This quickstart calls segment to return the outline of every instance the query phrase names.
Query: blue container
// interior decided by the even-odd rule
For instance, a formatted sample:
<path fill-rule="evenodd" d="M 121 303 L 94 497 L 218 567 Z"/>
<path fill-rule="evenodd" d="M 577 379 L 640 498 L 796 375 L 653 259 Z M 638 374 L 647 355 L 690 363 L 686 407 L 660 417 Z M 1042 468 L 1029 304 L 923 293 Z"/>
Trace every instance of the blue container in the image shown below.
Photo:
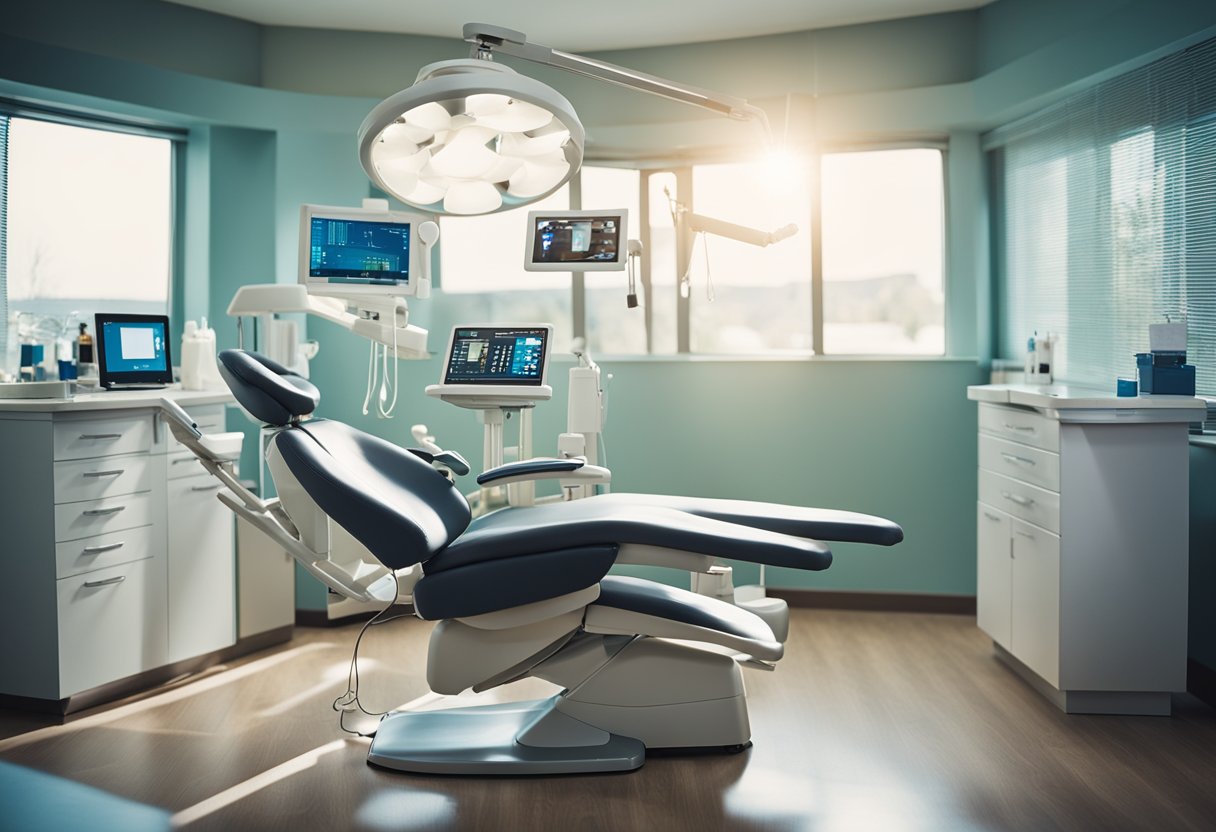
<path fill-rule="evenodd" d="M 1138 394 L 1138 387 L 1137 380 L 1133 378 L 1117 378 L 1117 397 L 1136 397 Z"/>
<path fill-rule="evenodd" d="M 1157 366 L 1153 368 L 1153 393 L 1160 395 L 1172 395 L 1193 396 L 1195 392 L 1195 366 L 1190 364 L 1177 367 L 1161 367 Z"/>
<path fill-rule="evenodd" d="M 60 359 L 58 362 L 59 380 L 75 380 L 78 376 L 77 367 L 75 363 L 68 360 Z"/>
<path fill-rule="evenodd" d="M 1180 366 L 1156 366 L 1152 354 L 1137 354 L 1137 361 L 1140 392 L 1144 394 L 1193 396 L 1195 392 L 1195 365 L 1184 364 Z"/>
<path fill-rule="evenodd" d="M 40 344 L 20 344 L 20 367 L 31 367 L 35 365 L 41 364 L 44 359 L 44 345 Z"/>

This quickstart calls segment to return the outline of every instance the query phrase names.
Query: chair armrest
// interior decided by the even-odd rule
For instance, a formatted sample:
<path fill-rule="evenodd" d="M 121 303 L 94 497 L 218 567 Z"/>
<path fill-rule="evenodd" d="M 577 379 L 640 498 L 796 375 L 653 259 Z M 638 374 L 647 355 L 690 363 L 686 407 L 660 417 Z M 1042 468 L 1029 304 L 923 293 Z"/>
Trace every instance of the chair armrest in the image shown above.
<path fill-rule="evenodd" d="M 505 464 L 484 472 L 477 477 L 478 484 L 484 486 L 510 484 L 508 483 L 543 479 L 562 479 L 606 481 L 611 477 L 608 470 L 601 467 L 588 465 L 582 457 L 560 458 L 539 457 L 527 460 Z"/>

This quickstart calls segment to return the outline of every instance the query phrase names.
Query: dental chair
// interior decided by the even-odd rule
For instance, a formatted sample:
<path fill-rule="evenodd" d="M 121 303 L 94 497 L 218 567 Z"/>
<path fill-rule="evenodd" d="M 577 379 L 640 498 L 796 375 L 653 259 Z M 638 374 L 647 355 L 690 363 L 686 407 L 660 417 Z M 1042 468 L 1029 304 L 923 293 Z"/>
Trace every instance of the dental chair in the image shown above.
<path fill-rule="evenodd" d="M 722 601 L 647 580 L 607 574 L 617 564 L 651 565 L 704 573 L 718 557 L 805 570 L 823 570 L 832 562 L 825 539 L 892 545 L 903 539 L 901 527 L 884 519 L 855 513 L 729 500 L 622 494 L 497 511 L 471 521 L 468 503 L 427 454 L 411 452 L 337 421 L 310 417 L 320 399 L 315 386 L 273 362 L 250 352 L 230 349 L 219 354 L 221 374 L 242 407 L 257 420 L 276 429 L 266 457 L 280 499 L 277 505 L 225 494 L 225 503 L 264 528 L 271 523 L 313 557 L 312 572 L 340 593 L 364 592 L 385 577 L 361 584 L 357 575 L 329 581 L 313 547 L 329 522 L 347 531 L 385 570 L 413 572 L 412 600 L 417 617 L 436 622 L 430 638 L 426 680 L 436 694 L 478 692 L 530 676 L 551 682 L 562 691 L 546 700 L 388 714 L 380 723 L 369 751 L 369 762 L 403 771 L 460 774 L 548 774 L 630 770 L 643 764 L 646 748 L 746 748 L 751 739 L 740 665 L 771 669 L 784 650 L 758 616 Z M 202 446 L 180 423 L 169 425 L 199 455 Z"/>

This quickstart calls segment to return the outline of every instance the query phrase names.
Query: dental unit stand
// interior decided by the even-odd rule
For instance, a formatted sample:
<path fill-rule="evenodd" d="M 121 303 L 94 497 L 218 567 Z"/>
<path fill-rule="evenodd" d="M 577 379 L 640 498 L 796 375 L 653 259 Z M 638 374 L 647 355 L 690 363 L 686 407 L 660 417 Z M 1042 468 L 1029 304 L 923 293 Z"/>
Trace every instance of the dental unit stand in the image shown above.
<path fill-rule="evenodd" d="M 569 371 L 569 384 L 567 414 L 567 431 L 558 436 L 558 456 L 565 458 L 584 458 L 590 466 L 600 466 L 602 457 L 601 436 L 605 419 L 605 392 L 600 368 L 591 357 L 583 338 L 576 338 L 571 350 L 579 363 Z M 595 495 L 597 486 L 607 492 L 609 480 L 599 482 L 591 481 L 563 486 L 565 499 L 576 499 Z M 613 377 L 609 373 L 608 382 Z"/>

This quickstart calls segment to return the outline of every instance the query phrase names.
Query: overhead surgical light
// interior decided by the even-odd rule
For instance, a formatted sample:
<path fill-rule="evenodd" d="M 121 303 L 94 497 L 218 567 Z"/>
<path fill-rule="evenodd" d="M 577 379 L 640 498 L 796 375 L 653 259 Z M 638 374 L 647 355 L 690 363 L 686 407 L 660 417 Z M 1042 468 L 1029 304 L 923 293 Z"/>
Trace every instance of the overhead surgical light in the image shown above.
<path fill-rule="evenodd" d="M 472 58 L 433 63 L 422 68 L 414 85 L 384 100 L 370 112 L 358 131 L 360 162 L 371 180 L 398 199 L 432 213 L 467 215 L 485 214 L 529 204 L 555 191 L 578 171 L 583 159 L 585 131 L 569 101 L 551 87 L 492 61 L 495 51 L 709 109 L 732 118 L 759 121 L 768 131 L 765 111 L 739 99 L 680 84 L 603 62 L 529 43 L 523 33 L 483 24 L 466 24 L 463 39 L 473 44 Z"/>

